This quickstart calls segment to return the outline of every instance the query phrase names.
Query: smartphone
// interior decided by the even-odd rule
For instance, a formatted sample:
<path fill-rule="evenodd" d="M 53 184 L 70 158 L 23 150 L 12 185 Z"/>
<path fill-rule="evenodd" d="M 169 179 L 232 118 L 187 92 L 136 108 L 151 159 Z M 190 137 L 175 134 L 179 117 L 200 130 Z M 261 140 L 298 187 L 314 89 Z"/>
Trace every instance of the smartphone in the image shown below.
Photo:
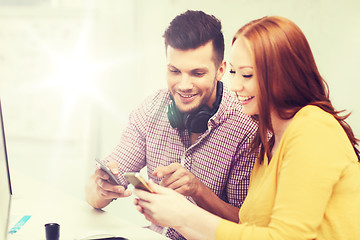
<path fill-rule="evenodd" d="M 126 172 L 128 173 L 124 173 L 123 175 L 127 181 L 133 185 L 136 188 L 147 191 L 153 193 L 154 191 L 150 188 L 148 184 L 145 180 L 140 174 L 139 172 Z"/>
<path fill-rule="evenodd" d="M 103 162 L 96 158 L 95 161 L 96 159 L 96 161 L 100 166 L 102 170 L 106 172 L 109 176 L 111 178 L 108 178 L 114 182 L 119 185 L 121 184 L 115 175 L 116 174 L 113 174 L 109 167 L 106 166 Z"/>

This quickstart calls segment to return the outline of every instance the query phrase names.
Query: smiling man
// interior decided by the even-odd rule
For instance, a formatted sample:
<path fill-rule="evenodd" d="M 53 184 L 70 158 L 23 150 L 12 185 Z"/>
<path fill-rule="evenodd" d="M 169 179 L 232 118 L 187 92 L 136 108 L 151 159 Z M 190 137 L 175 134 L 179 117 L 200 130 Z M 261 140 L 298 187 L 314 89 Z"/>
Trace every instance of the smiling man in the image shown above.
<path fill-rule="evenodd" d="M 133 111 L 130 117 L 128 125 L 121 137 L 120 143 L 108 157 L 103 160 L 119 178 L 121 186 L 108 182 L 109 176 L 98 168 L 88 182 L 86 192 L 88 201 L 94 208 L 102 208 L 106 206 L 114 199 L 128 196 L 132 193 L 126 189 L 128 182 L 123 178 L 122 173 L 139 171 L 146 166 L 150 179 L 159 184 L 173 189 L 185 196 L 191 201 L 201 207 L 223 218 L 233 221 L 238 223 L 238 211 L 244 200 L 247 193 L 250 175 L 257 153 L 249 153 L 249 146 L 257 127 L 255 123 L 246 115 L 242 112 L 240 104 L 221 81 L 226 69 L 226 64 L 224 60 L 224 39 L 221 30 L 221 24 L 218 19 L 201 11 L 187 11 L 173 19 L 164 35 L 166 51 L 168 89 L 160 90 L 145 100 L 141 106 Z M 183 237 L 173 229 L 165 229 L 152 224 L 151 229 L 160 232 L 173 239 L 182 239 Z"/>

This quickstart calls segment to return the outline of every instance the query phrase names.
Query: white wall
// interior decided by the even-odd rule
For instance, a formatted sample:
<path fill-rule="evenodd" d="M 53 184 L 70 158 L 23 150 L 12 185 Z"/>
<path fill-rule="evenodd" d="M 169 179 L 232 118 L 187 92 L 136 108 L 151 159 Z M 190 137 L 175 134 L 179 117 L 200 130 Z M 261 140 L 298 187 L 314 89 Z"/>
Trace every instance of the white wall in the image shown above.
<path fill-rule="evenodd" d="M 228 52 L 232 36 L 239 27 L 251 20 L 267 15 L 279 15 L 287 17 L 298 24 L 308 38 L 320 71 L 329 84 L 332 102 L 339 109 L 346 109 L 353 112 L 348 121 L 359 138 L 360 136 L 360 99 L 359 95 L 360 35 L 360 2 L 356 0 L 333 1 L 319 0 L 277 0 L 273 1 L 257 0 L 248 1 L 240 0 L 211 1 L 207 0 L 132 0 L 103 0 L 99 1 L 81 0 L 36 0 L 20 1 L 15 5 L 10 1 L 2 0 L 0 4 L 0 95 L 3 106 L 8 144 L 8 152 L 11 167 L 41 181 L 45 181 L 82 199 L 85 179 L 93 167 L 93 157 L 105 157 L 116 144 L 130 111 L 155 89 L 166 87 L 165 78 L 165 59 L 162 35 L 171 19 L 187 9 L 199 9 L 212 14 L 222 20 L 226 44 L 226 58 Z"/>

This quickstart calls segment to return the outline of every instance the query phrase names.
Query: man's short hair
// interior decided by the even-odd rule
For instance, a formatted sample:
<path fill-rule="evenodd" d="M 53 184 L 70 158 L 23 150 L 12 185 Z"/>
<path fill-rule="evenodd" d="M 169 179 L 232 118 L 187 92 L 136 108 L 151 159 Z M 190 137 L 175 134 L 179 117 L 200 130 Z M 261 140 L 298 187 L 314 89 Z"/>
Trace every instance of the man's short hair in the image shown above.
<path fill-rule="evenodd" d="M 166 30 L 163 36 L 165 39 L 165 44 L 166 50 L 168 46 L 170 46 L 176 49 L 184 50 L 195 49 L 199 47 L 204 45 L 212 40 L 214 51 L 213 59 L 216 66 L 219 66 L 223 60 L 224 56 L 224 38 L 221 29 L 222 28 L 221 23 L 217 18 L 212 15 L 209 15 L 201 11 L 189 10 L 175 17 L 171 22 L 169 26 Z"/>

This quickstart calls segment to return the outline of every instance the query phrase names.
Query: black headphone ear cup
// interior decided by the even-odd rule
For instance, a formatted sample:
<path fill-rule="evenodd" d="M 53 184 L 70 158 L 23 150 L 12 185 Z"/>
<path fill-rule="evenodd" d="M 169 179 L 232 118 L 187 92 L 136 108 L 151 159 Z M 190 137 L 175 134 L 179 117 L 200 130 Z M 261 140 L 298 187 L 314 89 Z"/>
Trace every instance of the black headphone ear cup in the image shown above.
<path fill-rule="evenodd" d="M 167 113 L 168 119 L 172 128 L 176 128 L 180 130 L 186 129 L 185 128 L 183 120 L 183 116 L 184 114 L 179 111 L 176 106 L 173 100 L 168 104 L 167 111 Z"/>
<path fill-rule="evenodd" d="M 186 128 L 187 129 L 191 132 L 196 133 L 201 133 L 205 132 L 208 128 L 207 123 L 208 125 L 208 120 L 210 119 L 213 114 L 211 110 L 211 109 L 206 106 L 203 106 L 198 112 L 191 114 L 185 114 L 184 119 L 184 124 Z"/>

